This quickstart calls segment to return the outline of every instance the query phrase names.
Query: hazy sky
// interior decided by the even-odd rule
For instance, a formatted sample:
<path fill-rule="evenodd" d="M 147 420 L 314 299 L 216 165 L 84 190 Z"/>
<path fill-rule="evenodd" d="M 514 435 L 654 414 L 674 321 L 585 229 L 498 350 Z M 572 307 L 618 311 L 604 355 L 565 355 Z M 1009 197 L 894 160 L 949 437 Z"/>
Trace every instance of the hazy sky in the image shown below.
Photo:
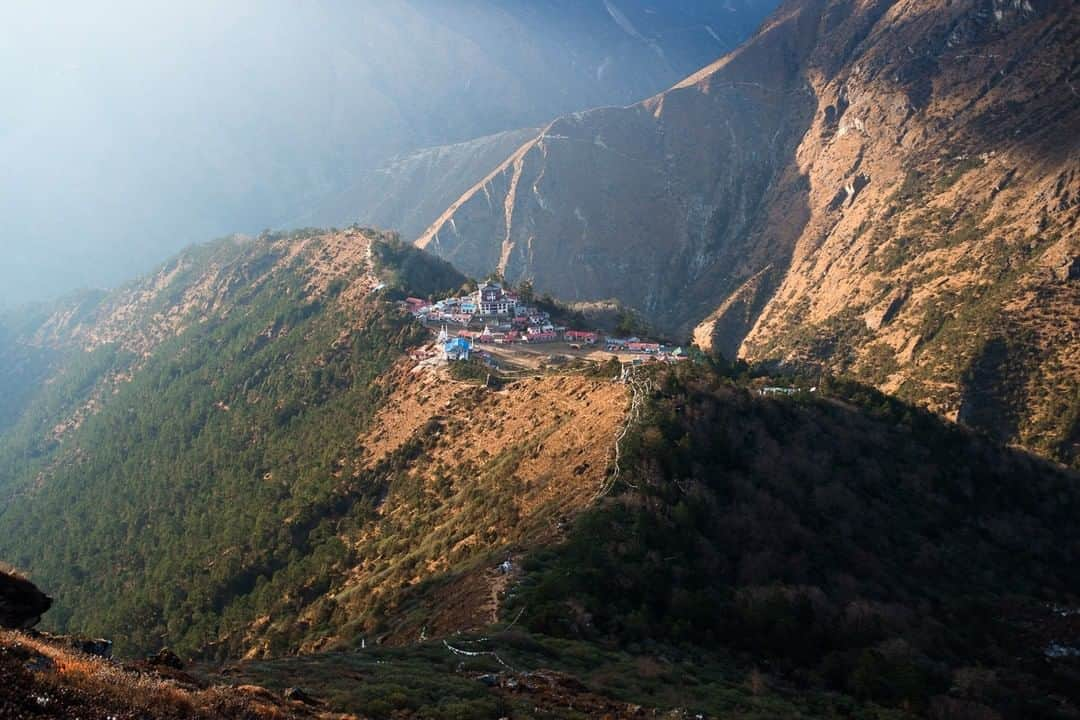
<path fill-rule="evenodd" d="M 113 282 L 137 266 L 144 266 L 159 258 L 164 244 L 157 239 L 133 243 L 129 230 L 136 225 L 152 226 L 160 220 L 144 200 L 148 193 L 180 195 L 185 191 L 170 180 L 170 167 L 190 161 L 176 155 L 198 150 L 198 138 L 178 138 L 184 130 L 197 132 L 202 123 L 188 121 L 187 114 L 202 105 L 192 100 L 206 92 L 219 93 L 223 85 L 207 81 L 209 70 L 190 60 L 220 45 L 254 8 L 255 3 L 232 0 L 226 3 L 194 2 L 50 2 L 8 2 L 0 10 L 0 145 L 0 240 L 3 244 L 5 298 L 21 292 L 36 295 L 38 290 Z M 116 273 L 100 266 L 118 259 Z M 225 106 L 219 122 L 229 122 Z"/>
<path fill-rule="evenodd" d="M 346 185 L 351 177 L 397 153 L 537 124 L 569 110 L 640 99 L 717 56 L 756 24 L 774 0 L 372 0 L 114 0 L 110 2 L 13 0 L 0 7 L 0 304 L 45 297 L 78 287 L 113 285 L 146 270 L 182 246 L 232 232 L 251 232 L 288 223 L 313 202 Z"/>

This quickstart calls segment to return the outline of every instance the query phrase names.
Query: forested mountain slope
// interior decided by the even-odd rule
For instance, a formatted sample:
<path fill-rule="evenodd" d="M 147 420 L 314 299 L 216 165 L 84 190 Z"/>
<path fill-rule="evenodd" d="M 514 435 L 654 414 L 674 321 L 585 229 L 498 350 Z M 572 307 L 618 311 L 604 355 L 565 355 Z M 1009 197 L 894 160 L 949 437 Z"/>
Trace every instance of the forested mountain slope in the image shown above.
<path fill-rule="evenodd" d="M 384 298 L 395 286 L 430 292 L 456 289 L 464 279 L 453 269 L 377 232 L 351 230 L 227 240 L 187 252 L 149 279 L 100 300 L 62 307 L 6 342 L 4 356 L 46 354 L 53 360 L 45 376 L 15 397 L 0 444 L 0 555 L 34 573 L 62 598 L 49 620 L 126 638 L 129 647 L 152 647 L 168 640 L 191 651 L 218 640 L 223 615 L 253 620 L 251 596 L 276 596 L 318 580 L 342 545 L 328 528 L 377 502 L 379 483 L 355 490 L 337 465 L 373 416 L 386 390 L 374 381 L 426 335 Z M 16 387 L 33 379 L 18 371 L 3 378 Z"/>
<path fill-rule="evenodd" d="M 854 383 L 829 379 L 812 392 L 763 397 L 694 364 L 638 376 L 649 401 L 623 446 L 620 491 L 582 517 L 562 545 L 532 553 L 524 562 L 525 574 L 505 612 L 540 634 L 636 647 L 690 646 L 724 651 L 805 692 L 826 689 L 933 717 L 1068 717 L 1077 711 L 1077 665 L 1072 659 L 1055 660 L 1054 642 L 1072 643 L 1078 629 L 1074 614 L 1080 588 L 1080 539 L 1072 519 L 1080 507 L 1080 476 L 1025 453 L 1009 450 L 931 414 Z"/>
<path fill-rule="evenodd" d="M 604 109 L 557 119 L 455 203 L 417 241 L 471 274 L 498 269 L 511 279 L 527 278 L 564 299 L 620 298 L 665 329 L 693 334 L 701 346 L 759 361 L 846 373 L 1066 462 L 1077 462 L 1080 322 L 1079 218 L 1080 13 L 1072 2 L 794 0 L 783 5 L 750 42 L 666 92 L 631 108 Z"/>
<path fill-rule="evenodd" d="M 763 382 L 701 358 L 670 367 L 654 363 L 623 374 L 614 362 L 504 375 L 473 363 L 444 367 L 421 358 L 431 335 L 397 307 L 394 298 L 456 289 L 466 280 L 451 267 L 384 233 L 352 229 L 229 239 L 190 251 L 128 289 L 7 322 L 4 356 L 46 358 L 43 374 L 13 362 L 3 381 L 27 385 L 7 407 L 0 439 L 0 557 L 27 571 L 56 602 L 44 621 L 53 628 L 111 637 L 121 656 L 173 647 L 184 655 L 243 664 L 229 670 L 269 685 L 301 683 L 336 702 L 330 709 L 377 717 L 499 717 L 512 707 L 528 718 L 574 702 L 633 718 L 635 705 L 753 718 L 776 716 L 898 718 L 956 710 L 1015 718 L 1067 716 L 1076 709 L 1075 610 L 1080 601 L 1075 520 L 1080 494 L 1077 475 L 863 387 L 827 378 L 816 390 L 762 396 Z"/>
<path fill-rule="evenodd" d="M 426 629 L 435 635 L 488 625 L 497 616 L 499 576 L 490 571 L 510 545 L 540 545 L 588 504 L 604 484 L 627 407 L 626 389 L 606 369 L 549 378 L 522 378 L 493 393 L 442 368 L 417 368 L 411 352 L 432 342 L 430 333 L 397 307 L 394 298 L 457 290 L 466 279 L 444 263 L 383 232 L 353 229 L 229 239 L 189 250 L 148 278 L 110 295 L 79 298 L 8 321 L 4 343 L 5 421 L 0 431 L 0 556 L 31 573 L 59 599 L 47 621 L 55 628 L 115 637 L 121 652 L 152 650 L 166 643 L 182 652 L 219 658 L 260 657 L 337 647 L 366 637 L 372 642 L 410 642 Z"/>

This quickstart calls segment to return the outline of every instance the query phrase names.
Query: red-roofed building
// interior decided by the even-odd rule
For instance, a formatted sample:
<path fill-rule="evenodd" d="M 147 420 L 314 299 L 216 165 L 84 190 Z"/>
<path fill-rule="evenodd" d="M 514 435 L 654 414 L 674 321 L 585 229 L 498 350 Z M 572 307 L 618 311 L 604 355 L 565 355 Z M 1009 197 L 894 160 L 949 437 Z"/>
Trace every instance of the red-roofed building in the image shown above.
<path fill-rule="evenodd" d="M 564 337 L 567 342 L 580 343 L 591 345 L 597 344 L 598 339 L 598 334 L 594 332 L 590 332 L 573 330 L 569 330 L 565 333 Z"/>

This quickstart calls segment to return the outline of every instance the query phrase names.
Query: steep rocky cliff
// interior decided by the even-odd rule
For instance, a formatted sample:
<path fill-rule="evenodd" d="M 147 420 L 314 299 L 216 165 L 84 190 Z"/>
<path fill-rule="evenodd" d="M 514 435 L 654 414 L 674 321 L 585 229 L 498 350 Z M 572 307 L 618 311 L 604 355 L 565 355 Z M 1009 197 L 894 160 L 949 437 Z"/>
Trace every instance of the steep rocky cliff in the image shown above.
<path fill-rule="evenodd" d="M 417 242 L 475 274 L 499 268 L 509 279 L 532 278 L 538 287 L 572 299 L 621 298 L 670 331 L 693 333 L 699 345 L 753 360 L 846 372 L 1006 438 L 1069 461 L 1077 454 L 1080 311 L 1077 223 L 1080 216 L 1080 20 L 1072 2 L 794 0 L 783 5 L 747 44 L 669 91 L 630 108 L 600 110 L 557 120 L 453 205 Z"/>
<path fill-rule="evenodd" d="M 809 215 L 778 285 L 746 334 L 728 331 L 732 313 L 723 306 L 698 332 L 753 359 L 818 364 L 850 373 L 953 417 L 1068 461 L 1076 461 L 1080 379 L 1080 286 L 1069 269 L 1080 251 L 1080 134 L 1080 98 L 1074 89 L 1080 69 L 1080 19 L 1072 3 L 980 3 L 888 7 L 860 45 L 854 61 L 820 62 L 812 76 L 820 110 L 797 152 L 795 161 L 809 179 Z"/>

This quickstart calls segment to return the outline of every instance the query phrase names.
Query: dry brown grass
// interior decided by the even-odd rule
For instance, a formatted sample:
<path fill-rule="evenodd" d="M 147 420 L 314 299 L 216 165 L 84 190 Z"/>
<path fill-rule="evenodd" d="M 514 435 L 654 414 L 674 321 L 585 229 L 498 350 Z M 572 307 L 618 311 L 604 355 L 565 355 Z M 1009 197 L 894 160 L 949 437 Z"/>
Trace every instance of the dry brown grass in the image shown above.
<path fill-rule="evenodd" d="M 428 638 L 484 627 L 496 619 L 509 579 L 495 568 L 509 555 L 558 540 L 571 519 L 589 504 L 606 481 L 614 454 L 614 439 L 626 416 L 629 400 L 625 384 L 579 374 L 551 375 L 516 380 L 495 391 L 451 378 L 446 368 L 423 368 L 414 373 L 410 364 L 402 362 L 386 379 L 394 389 L 369 431 L 356 440 L 360 453 L 355 465 L 370 471 L 385 461 L 392 481 L 374 520 L 359 533 L 342 537 L 358 560 L 327 593 L 313 600 L 299 615 L 313 625 L 331 612 L 352 619 L 345 633 L 322 636 L 301 646 L 304 653 L 339 647 L 359 635 L 397 643 L 414 641 L 425 627 Z M 266 657 L 270 647 L 263 639 L 290 630 L 285 624 L 272 621 L 249 628 L 250 657 Z"/>
<path fill-rule="evenodd" d="M 30 699 L 41 713 L 39 717 L 68 718 L 72 707 L 78 708 L 80 716 L 90 718 L 145 718 L 149 720 L 169 720 L 183 718 L 213 719 L 292 720 L 303 718 L 343 719 L 349 716 L 319 713 L 277 697 L 265 689 L 252 686 L 231 687 L 219 685 L 201 688 L 193 677 L 190 683 L 163 677 L 148 670 L 137 671 L 106 659 L 85 654 L 40 638 L 13 631 L 0 631 L 0 662 L 3 681 L 0 690 L 0 717 L 22 717 L 15 702 Z"/>

